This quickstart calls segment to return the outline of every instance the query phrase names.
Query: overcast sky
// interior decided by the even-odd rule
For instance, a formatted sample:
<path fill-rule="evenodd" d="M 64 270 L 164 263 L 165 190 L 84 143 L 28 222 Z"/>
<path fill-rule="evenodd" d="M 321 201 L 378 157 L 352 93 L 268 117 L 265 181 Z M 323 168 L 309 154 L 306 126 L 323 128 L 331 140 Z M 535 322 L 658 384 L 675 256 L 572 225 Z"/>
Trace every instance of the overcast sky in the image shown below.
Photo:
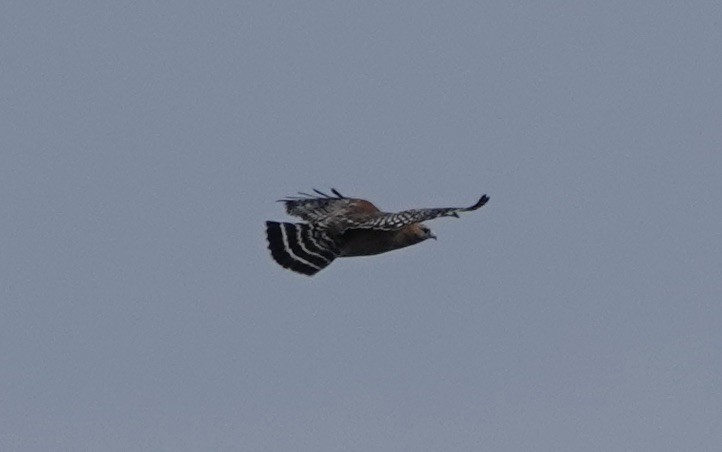
<path fill-rule="evenodd" d="M 196 2 L 8 1 L 0 18 L 0 448 L 4 451 L 656 451 L 718 451 L 722 440 L 722 11 L 718 1 L 501 2 Z M 269 259 L 263 221 L 287 219 L 277 199 L 316 187 L 368 199 L 384 210 L 471 205 L 485 192 L 492 200 L 480 211 L 427 223 L 440 239 L 372 258 L 339 259 L 312 279 L 283 269 Z"/>

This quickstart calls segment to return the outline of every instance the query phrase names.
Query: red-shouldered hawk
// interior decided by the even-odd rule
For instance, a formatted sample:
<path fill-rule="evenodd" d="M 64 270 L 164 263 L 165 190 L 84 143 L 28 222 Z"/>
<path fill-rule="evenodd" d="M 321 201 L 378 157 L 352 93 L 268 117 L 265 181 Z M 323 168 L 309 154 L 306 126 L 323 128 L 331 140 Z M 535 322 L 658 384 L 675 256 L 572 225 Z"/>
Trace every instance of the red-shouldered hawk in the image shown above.
<path fill-rule="evenodd" d="M 435 237 L 422 221 L 449 216 L 458 218 L 458 213 L 476 210 L 486 204 L 490 197 L 483 195 L 474 205 L 464 208 L 435 208 L 407 210 L 396 213 L 382 212 L 369 201 L 344 196 L 332 188 L 333 197 L 315 189 L 316 195 L 304 193 L 278 201 L 284 203 L 288 214 L 302 218 L 308 223 L 286 223 L 266 221 L 266 230 L 269 249 L 274 260 L 283 267 L 307 275 L 313 275 L 328 266 L 336 257 L 365 256 L 378 254 L 406 247 Z"/>

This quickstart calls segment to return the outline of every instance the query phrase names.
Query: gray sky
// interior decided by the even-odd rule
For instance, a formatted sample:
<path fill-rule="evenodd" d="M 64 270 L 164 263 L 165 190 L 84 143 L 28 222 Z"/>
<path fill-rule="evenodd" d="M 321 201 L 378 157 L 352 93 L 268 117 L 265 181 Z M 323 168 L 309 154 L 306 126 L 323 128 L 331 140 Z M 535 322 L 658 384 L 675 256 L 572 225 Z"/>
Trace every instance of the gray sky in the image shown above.
<path fill-rule="evenodd" d="M 0 448 L 4 451 L 195 451 L 200 450 L 295 451 L 716 451 L 722 443 L 722 64 L 722 8 L 718 1 L 660 2 L 600 2 L 90 2 L 7 2 L 0 17 L 0 132 L 3 142 L 0 154 Z M 316 187 L 370 199 L 383 209 L 469 205 L 485 192 L 492 200 L 479 212 L 428 223 L 440 239 L 374 258 L 340 259 L 312 279 L 285 271 L 268 257 L 262 222 L 286 219 L 277 198 Z"/>

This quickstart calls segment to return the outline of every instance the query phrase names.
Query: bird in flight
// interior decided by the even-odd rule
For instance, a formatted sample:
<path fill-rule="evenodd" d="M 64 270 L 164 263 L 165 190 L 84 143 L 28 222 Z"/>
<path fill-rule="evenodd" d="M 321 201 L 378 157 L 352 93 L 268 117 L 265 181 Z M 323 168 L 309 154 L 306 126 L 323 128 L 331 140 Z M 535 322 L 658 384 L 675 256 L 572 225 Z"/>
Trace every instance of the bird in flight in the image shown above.
<path fill-rule="evenodd" d="M 333 188 L 330 195 L 314 189 L 315 194 L 302 193 L 278 201 L 284 203 L 287 214 L 304 219 L 306 223 L 294 223 L 266 221 L 268 247 L 274 260 L 283 267 L 299 273 L 311 276 L 328 266 L 336 257 L 366 256 L 378 254 L 410 246 L 431 238 L 436 239 L 428 227 L 420 222 L 441 217 L 458 217 L 458 213 L 477 210 L 488 202 L 489 196 L 483 195 L 473 206 L 462 208 L 432 208 L 407 210 L 395 213 L 382 212 L 369 201 L 343 196 Z"/>

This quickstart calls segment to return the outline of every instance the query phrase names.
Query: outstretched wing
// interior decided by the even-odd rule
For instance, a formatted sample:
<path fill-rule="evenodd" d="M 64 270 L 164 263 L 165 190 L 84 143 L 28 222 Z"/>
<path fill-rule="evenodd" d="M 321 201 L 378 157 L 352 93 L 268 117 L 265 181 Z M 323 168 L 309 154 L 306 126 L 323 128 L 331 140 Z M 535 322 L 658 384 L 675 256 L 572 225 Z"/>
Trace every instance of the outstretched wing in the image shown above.
<path fill-rule="evenodd" d="M 345 218 L 366 218 L 380 211 L 371 203 L 361 199 L 349 198 L 342 195 L 335 189 L 330 190 L 334 196 L 329 195 L 318 190 L 314 189 L 316 195 L 300 192 L 299 196 L 286 198 L 279 201 L 284 203 L 288 214 L 299 217 L 320 227 L 327 227 L 338 224 Z"/>
<path fill-rule="evenodd" d="M 380 212 L 365 219 L 358 219 L 358 221 L 350 221 L 345 225 L 345 229 L 365 229 L 388 230 L 398 230 L 408 225 L 425 221 L 441 217 L 458 217 L 459 212 L 464 212 L 477 210 L 488 202 L 489 198 L 487 195 L 483 195 L 475 204 L 469 207 L 461 208 L 441 208 L 415 209 L 403 211 L 396 213 L 382 213 Z"/>

